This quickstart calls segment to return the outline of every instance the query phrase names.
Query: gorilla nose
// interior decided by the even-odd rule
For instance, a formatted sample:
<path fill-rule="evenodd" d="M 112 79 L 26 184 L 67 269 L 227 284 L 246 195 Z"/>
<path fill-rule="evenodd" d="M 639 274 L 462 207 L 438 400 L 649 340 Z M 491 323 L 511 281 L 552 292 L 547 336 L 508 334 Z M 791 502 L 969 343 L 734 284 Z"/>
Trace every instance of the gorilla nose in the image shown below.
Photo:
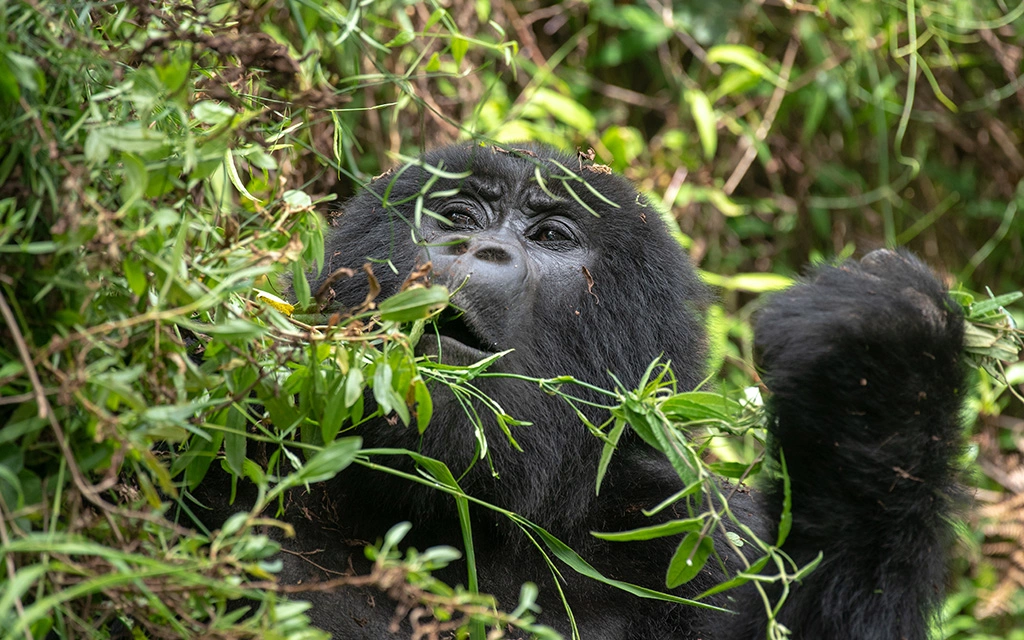
<path fill-rule="evenodd" d="M 448 250 L 431 256 L 436 274 L 450 286 L 457 287 L 468 277 L 471 283 L 469 286 L 475 289 L 493 290 L 496 294 L 501 291 L 506 297 L 509 291 L 516 291 L 521 285 L 522 278 L 526 276 L 525 264 L 522 256 L 515 246 L 509 246 L 492 238 L 483 238 L 477 237 L 467 239 L 463 242 L 450 245 Z"/>
<path fill-rule="evenodd" d="M 470 251 L 475 258 L 482 261 L 499 264 L 506 264 L 511 262 L 512 258 L 508 250 L 501 246 L 494 243 L 485 243 L 481 245 L 471 248 Z"/>

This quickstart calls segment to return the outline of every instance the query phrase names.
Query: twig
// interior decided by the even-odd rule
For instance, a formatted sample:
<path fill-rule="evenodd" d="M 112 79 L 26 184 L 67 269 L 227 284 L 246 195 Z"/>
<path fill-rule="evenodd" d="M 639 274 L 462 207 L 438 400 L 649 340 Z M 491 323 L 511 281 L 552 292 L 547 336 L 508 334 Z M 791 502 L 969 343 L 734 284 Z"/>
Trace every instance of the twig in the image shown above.
<path fill-rule="evenodd" d="M 647 4 L 655 13 L 659 13 L 664 26 L 672 31 L 682 44 L 703 64 L 715 75 L 720 75 L 722 71 L 721 66 L 714 62 L 708 60 L 707 53 L 691 35 L 676 25 L 671 6 L 660 4 L 652 0 L 647 0 Z"/>
<path fill-rule="evenodd" d="M 47 418 L 47 411 L 49 407 L 42 385 L 34 366 L 30 353 L 18 326 L 17 321 L 1 290 L 0 293 L 0 311 L 8 327 L 33 388 L 33 394 L 37 403 L 37 416 L 42 419 Z"/>
<path fill-rule="evenodd" d="M 755 133 L 756 142 L 762 142 L 767 135 L 781 106 L 781 102 L 787 91 L 789 78 L 794 62 L 799 43 L 796 38 L 792 38 L 787 46 L 780 75 L 782 82 L 777 85 L 770 100 L 768 108 L 762 121 Z M 748 137 L 743 137 L 741 144 L 746 144 L 746 151 L 723 188 L 725 195 L 731 195 L 744 177 L 757 155 L 755 141 Z"/>

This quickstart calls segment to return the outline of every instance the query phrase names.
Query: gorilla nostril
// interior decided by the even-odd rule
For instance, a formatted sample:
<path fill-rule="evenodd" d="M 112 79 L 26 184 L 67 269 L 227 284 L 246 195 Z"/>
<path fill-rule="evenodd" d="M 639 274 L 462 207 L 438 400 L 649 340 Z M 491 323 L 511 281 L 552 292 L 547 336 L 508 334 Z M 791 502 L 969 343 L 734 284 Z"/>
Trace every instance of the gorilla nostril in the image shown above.
<path fill-rule="evenodd" d="M 474 257 L 480 260 L 495 263 L 506 263 L 511 261 L 511 256 L 505 249 L 499 246 L 490 245 L 477 248 L 473 253 Z"/>

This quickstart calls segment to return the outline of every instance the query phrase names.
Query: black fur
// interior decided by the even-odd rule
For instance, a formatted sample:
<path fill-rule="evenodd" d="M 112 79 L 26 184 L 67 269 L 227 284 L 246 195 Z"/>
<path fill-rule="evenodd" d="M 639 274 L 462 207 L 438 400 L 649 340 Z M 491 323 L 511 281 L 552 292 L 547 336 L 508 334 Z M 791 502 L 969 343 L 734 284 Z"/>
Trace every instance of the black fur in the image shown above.
<path fill-rule="evenodd" d="M 772 299 L 756 321 L 757 347 L 770 391 L 772 456 L 784 453 L 792 483 L 793 529 L 783 549 L 801 564 L 824 552 L 822 565 L 791 593 L 779 617 L 797 639 L 924 640 L 933 608 L 941 598 L 959 428 L 957 422 L 963 386 L 961 317 L 929 270 L 909 255 L 878 251 L 863 260 L 815 270 L 806 280 Z M 656 212 L 624 179 L 545 147 L 530 146 L 511 152 L 465 144 L 427 153 L 422 163 L 471 176 L 437 179 L 422 204 L 454 222 L 447 225 L 425 215 L 415 243 L 411 231 L 416 195 L 432 174 L 414 165 L 379 178 L 332 221 L 321 281 L 340 267 L 358 269 L 369 258 L 376 262 L 383 297 L 395 292 L 413 267 L 431 259 L 437 280 L 459 291 L 452 300 L 467 312 L 460 337 L 485 351 L 515 348 L 493 370 L 544 377 L 565 374 L 608 388 L 609 372 L 633 386 L 651 361 L 660 356 L 671 361 L 682 388 L 693 388 L 706 376 L 702 313 L 710 297 Z M 460 481 L 468 493 L 522 514 L 565 541 L 607 576 L 659 589 L 677 539 L 627 543 L 603 543 L 588 532 L 623 530 L 652 524 L 641 512 L 680 489 L 669 463 L 636 437 L 623 439 L 598 499 L 592 486 L 602 443 L 589 434 L 570 406 L 527 383 L 491 378 L 479 386 L 513 416 L 534 424 L 514 431 L 523 452 L 513 450 L 493 423 L 487 431 L 499 479 L 479 462 Z M 415 526 L 406 545 L 462 544 L 451 497 L 367 468 L 353 467 L 288 512 L 299 533 L 290 545 L 327 570 L 367 572 L 359 540 L 376 540 L 394 523 L 409 519 Z M 563 570 L 565 590 L 583 639 L 764 639 L 764 604 L 751 589 L 728 592 L 711 599 L 738 616 L 638 598 Z M 524 580 L 540 584 L 541 621 L 569 633 L 567 616 L 542 557 L 509 520 L 484 509 L 472 510 L 481 589 L 496 595 L 502 607 L 513 608 Z M 405 447 L 445 461 L 457 476 L 472 464 L 475 447 L 473 429 L 447 390 L 434 388 L 435 415 L 424 436 L 382 420 L 360 429 L 367 447 Z M 314 593 L 314 620 L 340 638 L 389 639 L 394 607 L 375 589 Z M 773 540 L 782 504 L 781 486 L 768 486 L 760 496 L 737 492 L 730 504 L 764 540 Z M 335 309 L 356 307 L 366 296 L 366 278 L 359 276 L 332 283 L 329 296 Z M 480 353 L 427 334 L 420 349 L 453 362 L 472 362 Z M 331 577 L 305 560 L 287 553 L 284 579 L 296 582 Z M 693 597 L 723 579 L 721 568 L 714 562 L 677 592 Z M 440 575 L 453 583 L 464 582 L 465 565 L 455 564 Z M 740 567 L 719 540 L 728 573 Z M 559 164 L 585 180 L 601 197 L 564 173 Z M 411 462 L 398 458 L 382 461 L 412 471 Z M 605 417 L 591 410 L 589 418 L 599 424 Z"/>

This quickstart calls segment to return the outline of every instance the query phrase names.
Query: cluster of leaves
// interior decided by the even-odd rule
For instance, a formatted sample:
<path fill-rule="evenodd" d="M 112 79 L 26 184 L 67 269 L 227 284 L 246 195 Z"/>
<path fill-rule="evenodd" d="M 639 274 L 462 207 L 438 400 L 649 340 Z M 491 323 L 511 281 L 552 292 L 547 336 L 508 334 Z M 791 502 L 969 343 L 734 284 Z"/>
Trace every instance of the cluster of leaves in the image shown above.
<path fill-rule="evenodd" d="M 317 327 L 292 320 L 274 292 L 282 272 L 305 284 L 304 270 L 323 259 L 322 220 L 314 210 L 333 198 L 323 175 L 338 175 L 352 144 L 339 103 L 374 79 L 320 68 L 322 48 L 352 69 L 391 46 L 374 38 L 359 6 L 270 4 L 252 8 L 233 2 L 155 5 L 148 2 L 101 4 L 14 2 L 0 7 L 0 24 L 10 37 L 0 47 L 0 307 L 4 327 L 0 337 L 0 627 L 5 638 L 103 634 L 120 624 L 131 624 L 150 637 L 321 637 L 303 614 L 306 604 L 281 598 L 282 588 L 271 580 L 278 546 L 259 528 L 274 525 L 258 516 L 292 487 L 325 480 L 356 460 L 360 440 L 336 435 L 382 413 L 395 413 L 404 424 L 429 422 L 429 396 L 400 323 L 427 315 L 448 302 L 444 289 L 413 287 L 396 297 Z M 480 617 L 491 624 L 531 627 L 529 615 L 498 614 L 484 596 L 457 597 L 428 574 L 452 556 L 441 549 L 397 558 L 384 544 L 369 584 L 402 583 L 442 610 Z M 233 476 L 249 478 L 259 489 L 257 503 L 215 532 L 194 536 L 190 494 L 217 459 Z M 266 34 L 288 11 L 291 24 L 309 30 L 303 53 Z M 436 12 L 447 60 L 460 61 L 466 50 L 445 11 Z M 338 136 L 328 154 L 311 154 L 328 122 Z M 264 442 L 271 454 L 260 464 L 246 457 L 248 441 Z M 296 286 L 299 304 L 316 304 L 312 291 Z M 373 411 L 363 411 L 364 389 L 376 400 Z M 232 609 L 227 604 L 242 597 L 251 605 Z"/>
<path fill-rule="evenodd" d="M 301 273 L 323 256 L 319 209 L 430 141 L 473 136 L 495 142 L 530 139 L 587 149 L 649 190 L 678 224 L 679 237 L 724 296 L 710 317 L 714 350 L 730 387 L 749 387 L 751 294 L 785 287 L 806 260 L 845 256 L 876 243 L 909 243 L 930 261 L 960 270 L 961 281 L 1011 291 L 1024 271 L 1024 227 L 1017 216 L 1023 176 L 1020 66 L 1023 5 L 1007 10 L 997 2 L 716 3 L 702 8 L 659 0 L 633 4 L 601 0 L 542 6 L 531 0 L 478 0 L 444 9 L 437 2 L 82 2 L 14 0 L 0 10 L 0 185 L 0 630 L 8 637 L 88 634 L 118 620 L 156 637 L 315 637 L 296 593 L 272 582 L 277 545 L 260 527 L 280 526 L 259 516 L 291 487 L 323 480 L 352 464 L 376 464 L 352 432 L 383 412 L 422 430 L 430 420 L 429 380 L 448 385 L 463 398 L 483 401 L 510 430 L 517 423 L 472 386 L 489 364 L 463 369 L 414 362 L 411 345 L 447 292 L 420 286 L 325 321 Z M 604 534 L 615 540 L 685 534 L 665 577 L 669 587 L 684 583 L 714 554 L 708 533 L 718 526 L 745 537 L 711 473 L 742 479 L 758 470 L 757 413 L 717 396 L 675 392 L 665 371 L 637 389 L 608 391 L 611 422 L 591 429 L 607 442 L 604 466 L 627 425 L 670 458 L 687 488 L 664 504 L 686 502 L 690 517 L 657 528 Z M 459 628 L 477 637 L 512 625 L 544 638 L 555 634 L 533 622 L 529 584 L 514 612 L 500 613 L 478 592 L 472 559 L 465 589 L 450 588 L 429 575 L 454 556 L 449 548 L 399 554 L 400 526 L 380 542 L 372 575 L 341 578 L 336 586 L 369 585 L 430 610 L 438 626 L 418 629 L 423 635 Z M 974 353 L 999 377 L 983 377 L 976 409 L 983 418 L 1007 412 L 1005 387 L 1024 382 L 1024 366 L 997 367 L 1020 347 L 1005 298 L 965 298 Z M 201 507 L 187 496 L 215 462 L 259 487 L 255 506 L 198 537 L 182 526 Z M 994 583 L 967 580 L 947 609 L 947 638 L 999 636 L 1014 620 L 974 621 L 970 612 Z M 506 511 L 546 552 L 581 573 L 645 597 L 674 597 L 609 580 L 544 530 Z M 455 496 L 465 519 L 469 500 L 443 463 L 420 457 L 432 485 Z M 785 584 L 801 572 L 770 544 L 751 540 L 765 554 L 752 570 L 774 565 Z M 534 381 L 572 403 L 570 379 Z M 267 459 L 249 459 L 247 442 L 263 443 Z M 1024 593 L 1010 591 L 1004 608 L 1024 607 Z M 297 284 L 287 295 L 277 288 L 282 273 Z M 686 438 L 698 425 L 714 438 Z M 227 603 L 240 597 L 250 605 L 230 611 Z"/>

